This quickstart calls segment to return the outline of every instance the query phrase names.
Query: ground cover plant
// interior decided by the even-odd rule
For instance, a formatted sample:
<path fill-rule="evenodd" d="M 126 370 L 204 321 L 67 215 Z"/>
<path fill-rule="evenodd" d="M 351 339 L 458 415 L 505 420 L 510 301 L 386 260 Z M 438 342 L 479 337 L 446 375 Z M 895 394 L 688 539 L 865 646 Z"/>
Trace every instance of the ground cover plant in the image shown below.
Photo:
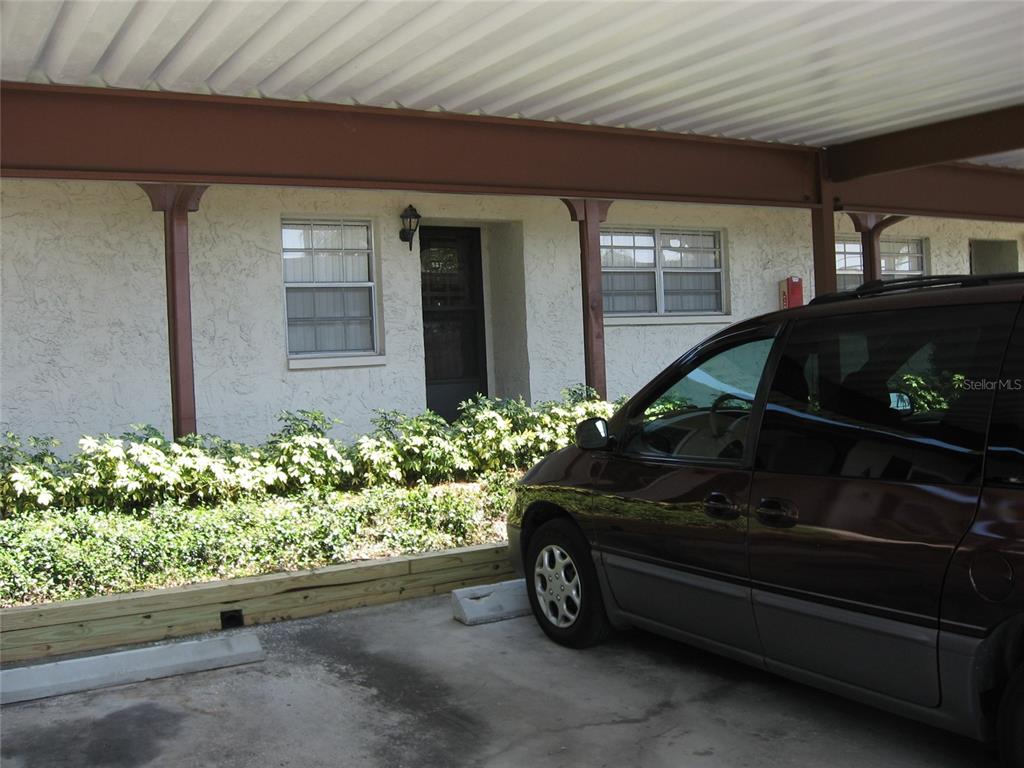
<path fill-rule="evenodd" d="M 317 412 L 282 413 L 281 429 L 256 446 L 205 435 L 170 441 L 154 428 L 141 426 L 122 436 L 83 437 L 76 452 L 61 457 L 53 440 L 5 435 L 0 450 L 0 605 L 35 603 L 322 565 L 362 558 L 432 550 L 500 540 L 512 484 L 523 470 L 551 451 L 570 444 L 576 423 L 592 415 L 609 416 L 614 408 L 583 387 L 565 391 L 562 400 L 529 405 L 518 399 L 499 400 L 480 397 L 463 404 L 459 417 L 452 425 L 430 412 L 412 417 L 392 412 L 378 413 L 373 431 L 347 443 L 328 435 L 335 421 Z"/>

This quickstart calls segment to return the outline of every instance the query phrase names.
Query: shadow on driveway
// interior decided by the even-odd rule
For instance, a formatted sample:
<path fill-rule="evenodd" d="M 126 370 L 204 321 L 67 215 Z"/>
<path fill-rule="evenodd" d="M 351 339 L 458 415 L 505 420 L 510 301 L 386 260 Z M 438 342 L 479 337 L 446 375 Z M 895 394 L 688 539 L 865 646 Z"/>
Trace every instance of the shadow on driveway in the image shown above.
<path fill-rule="evenodd" d="M 603 646 L 579 653 L 550 643 L 530 617 L 468 628 L 452 620 L 448 597 L 438 597 L 237 631 L 257 633 L 268 653 L 266 662 L 4 707 L 0 724 L 2 768 L 189 766 L 301 768 L 478 766 L 520 768 L 526 766 L 713 768 L 796 766 L 891 766 L 931 768 L 995 765 L 981 744 L 887 714 L 674 642 L 639 632 L 622 634 Z"/>

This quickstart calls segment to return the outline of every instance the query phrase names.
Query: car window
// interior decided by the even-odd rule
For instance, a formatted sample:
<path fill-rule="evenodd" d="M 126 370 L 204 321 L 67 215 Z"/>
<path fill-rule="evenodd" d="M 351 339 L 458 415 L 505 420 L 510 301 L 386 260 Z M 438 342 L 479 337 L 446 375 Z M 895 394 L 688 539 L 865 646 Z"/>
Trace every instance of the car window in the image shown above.
<path fill-rule="evenodd" d="M 1013 320 L 1014 305 L 939 307 L 841 316 L 796 322 L 791 330 L 772 381 L 756 454 L 756 467 L 774 472 L 937 483 L 974 483 L 980 480 L 985 431 L 994 393 L 976 387 L 971 383 L 996 376 Z"/>
<path fill-rule="evenodd" d="M 627 444 L 626 450 L 633 453 L 686 458 L 740 460 L 746 446 L 751 411 L 761 377 L 774 339 L 759 339 L 742 343 L 711 355 L 686 369 L 674 383 L 644 409 L 632 437 Z"/>
<path fill-rule="evenodd" d="M 1024 488 L 1024 311 L 1019 317 L 1002 372 L 998 380 L 993 383 L 971 384 L 995 389 L 995 398 L 986 465 L 986 482 L 1011 485 Z"/>

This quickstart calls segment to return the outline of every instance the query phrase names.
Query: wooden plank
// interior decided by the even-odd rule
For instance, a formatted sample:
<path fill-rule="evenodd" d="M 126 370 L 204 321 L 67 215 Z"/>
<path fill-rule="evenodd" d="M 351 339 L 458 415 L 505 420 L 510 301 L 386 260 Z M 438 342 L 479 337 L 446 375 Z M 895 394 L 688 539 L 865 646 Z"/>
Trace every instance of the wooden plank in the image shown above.
<path fill-rule="evenodd" d="M 3 664 L 40 658 L 135 644 L 187 636 L 220 629 L 219 614 L 215 623 L 199 621 L 193 624 L 181 624 L 170 627 L 153 625 L 135 630 L 129 638 L 114 636 L 104 638 L 86 637 L 58 643 L 45 642 L 8 649 L 5 645 L 0 644 L 0 660 Z"/>
<path fill-rule="evenodd" d="M 201 583 L 171 588 L 102 596 L 80 600 L 4 609 L 0 610 L 0 633 L 43 625 L 78 622 L 120 615 L 146 613 L 173 608 L 277 594 L 283 591 L 339 584 L 346 584 L 409 573 L 413 562 L 417 570 L 444 568 L 454 564 L 500 558 L 506 550 L 506 546 L 479 545 L 471 547 L 412 556 L 400 556 L 377 560 L 355 562 L 321 568 Z"/>
<path fill-rule="evenodd" d="M 505 546 L 486 545 L 432 554 L 353 564 L 291 574 L 279 574 L 167 590 L 138 593 L 4 611 L 4 625 L 0 637 L 0 661 L 9 662 L 177 637 L 220 629 L 222 611 L 241 610 L 246 624 L 255 624 L 428 595 L 460 586 L 489 583 L 513 575 Z M 8 613 L 16 616 L 15 628 L 6 620 Z"/>
<path fill-rule="evenodd" d="M 415 573 L 432 570 L 439 570 L 465 564 L 498 561 L 508 558 L 508 548 L 506 543 L 499 546 L 491 545 L 482 545 L 426 555 L 414 556 L 409 559 L 410 573 Z"/>
<path fill-rule="evenodd" d="M 457 588 L 491 583 L 497 579 L 506 579 L 512 577 L 513 572 L 510 566 L 506 571 L 452 581 L 445 581 L 435 584 L 429 584 L 407 589 L 400 593 L 392 592 L 361 598 L 353 598 L 332 602 L 309 605 L 294 605 L 282 610 L 271 610 L 246 614 L 246 624 L 263 624 L 284 620 L 304 618 L 356 608 L 388 603 L 446 593 Z"/>
<path fill-rule="evenodd" d="M 122 615 L 135 615 L 173 608 L 228 601 L 275 594 L 292 589 L 353 583 L 408 574 L 407 558 L 401 557 L 375 561 L 364 561 L 323 568 L 193 584 L 179 587 L 109 595 L 79 600 L 0 610 L 0 633 L 37 626 L 88 621 Z"/>
<path fill-rule="evenodd" d="M 215 606 L 201 606 L 197 611 L 201 614 L 188 620 L 182 615 L 177 622 L 168 620 L 170 616 L 157 616 L 142 620 L 130 628 L 130 633 L 96 634 L 65 637 L 59 640 L 36 637 L 37 642 L 8 648 L 5 641 L 1 654 L 3 663 L 8 663 L 181 637 L 218 630 L 220 626 L 219 608 L 237 608 L 237 602 Z M 372 592 L 329 600 L 272 603 L 260 604 L 259 600 L 270 600 L 274 598 L 257 598 L 243 614 L 246 625 L 255 625 L 308 617 L 355 608 L 383 604 L 449 592 L 453 589 L 490 583 L 511 577 L 513 573 L 510 563 L 506 569 L 484 571 L 475 575 L 451 580 L 451 572 L 436 572 L 434 579 L 437 583 L 424 583 L 398 591 Z"/>
<path fill-rule="evenodd" d="M 154 625 L 170 630 L 179 625 L 209 624 L 213 628 L 220 628 L 221 611 L 242 610 L 244 615 L 251 611 L 262 612 L 287 609 L 291 606 L 323 604 L 387 593 L 399 594 L 425 586 L 462 579 L 491 578 L 509 571 L 508 563 L 494 561 L 473 563 L 440 570 L 375 579 L 353 583 L 284 591 L 278 594 L 175 608 L 141 614 L 129 614 L 86 621 L 34 627 L 4 632 L 0 638 L 5 651 L 19 647 L 62 643 L 91 637 L 99 641 L 104 638 L 131 638 L 136 630 L 147 632 Z"/>

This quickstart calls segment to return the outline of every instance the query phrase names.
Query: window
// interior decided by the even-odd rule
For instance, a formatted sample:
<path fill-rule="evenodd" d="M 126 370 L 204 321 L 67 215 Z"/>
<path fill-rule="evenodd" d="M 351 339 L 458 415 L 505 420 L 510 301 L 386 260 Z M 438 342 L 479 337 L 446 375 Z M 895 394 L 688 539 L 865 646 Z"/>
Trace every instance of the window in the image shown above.
<path fill-rule="evenodd" d="M 377 352 L 375 267 L 370 223 L 354 221 L 287 221 L 282 224 L 283 257 L 288 333 L 288 352 L 290 356 L 314 356 L 372 354 Z"/>
<path fill-rule="evenodd" d="M 831 317 L 794 323 L 772 382 L 757 449 L 757 467 L 773 472 L 926 483 L 976 483 L 980 478 L 985 433 L 993 392 L 970 386 L 971 381 L 993 379 L 997 374 L 1015 309 L 1013 305 L 938 307 Z"/>
<path fill-rule="evenodd" d="M 926 274 L 925 265 L 925 244 L 923 239 L 907 238 L 883 238 L 880 240 L 882 280 L 900 277 L 908 277 Z M 841 236 L 836 241 L 837 287 L 840 291 L 857 289 L 863 282 L 863 265 L 861 240 L 859 236 Z"/>
<path fill-rule="evenodd" d="M 773 342 L 771 337 L 741 343 L 712 355 L 691 368 L 645 408 L 638 422 L 634 436 L 628 441 L 627 451 L 640 454 L 692 458 L 740 460 L 746 447 L 750 415 L 760 380 Z"/>
<path fill-rule="evenodd" d="M 995 398 L 986 465 L 986 482 L 994 484 L 1009 485 L 1017 488 L 1024 486 L 1024 312 L 1019 317 L 1000 378 L 995 382 L 969 382 L 968 387 L 995 388 Z"/>
<path fill-rule="evenodd" d="M 659 229 L 605 229 L 600 235 L 604 310 L 606 314 L 670 314 L 723 313 L 723 261 L 720 232 L 699 230 L 688 231 Z"/>

